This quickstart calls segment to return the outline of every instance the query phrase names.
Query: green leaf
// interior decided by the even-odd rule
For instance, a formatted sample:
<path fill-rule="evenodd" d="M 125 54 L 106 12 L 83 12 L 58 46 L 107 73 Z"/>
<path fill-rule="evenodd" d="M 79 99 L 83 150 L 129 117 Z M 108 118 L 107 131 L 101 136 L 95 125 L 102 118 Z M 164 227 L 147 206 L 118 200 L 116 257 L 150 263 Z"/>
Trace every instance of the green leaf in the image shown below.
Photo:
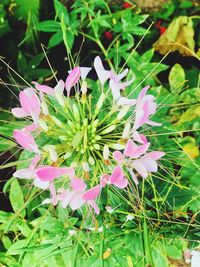
<path fill-rule="evenodd" d="M 145 62 L 143 63 L 147 63 L 150 62 L 154 54 L 154 49 L 151 49 L 147 51 L 141 56 L 141 60 Z"/>
<path fill-rule="evenodd" d="M 15 143 L 10 140 L 5 138 L 1 138 L 0 141 L 0 153 L 2 151 L 6 151 L 11 149 L 11 148 L 15 146 Z"/>
<path fill-rule="evenodd" d="M 67 8 L 61 3 L 59 2 L 61 1 L 55 0 L 54 1 L 54 3 L 56 14 L 59 18 L 61 22 L 62 15 L 63 13 L 64 19 L 65 24 L 69 25 L 70 19 L 69 21 L 69 16 L 67 10 Z"/>
<path fill-rule="evenodd" d="M 21 188 L 17 179 L 15 179 L 12 183 L 10 188 L 10 192 L 9 196 L 11 203 L 12 207 L 16 214 L 24 205 L 24 203 L 23 194 Z M 26 213 L 24 208 L 20 213 L 20 216 L 25 217 Z"/>
<path fill-rule="evenodd" d="M 177 63 L 177 64 L 174 65 L 171 70 L 169 76 L 169 82 L 171 90 L 174 91 L 181 90 L 183 87 L 185 83 L 185 74 L 184 70 L 181 65 Z"/>
<path fill-rule="evenodd" d="M 39 66 L 39 65 L 42 61 L 44 59 L 44 55 L 45 54 L 41 53 L 35 56 L 34 57 L 28 64 L 28 68 L 31 69 L 33 69 Z"/>
<path fill-rule="evenodd" d="M 61 27 L 60 25 L 61 24 L 57 22 L 52 20 L 45 20 L 47 21 L 39 22 L 36 26 L 36 27 L 39 31 L 48 32 L 55 32 L 59 31 Z"/>
<path fill-rule="evenodd" d="M 7 254 L 8 255 L 16 255 L 21 253 L 20 249 L 24 247 L 25 247 L 25 246 L 27 242 L 27 240 L 25 239 L 23 240 L 19 240 L 16 242 L 8 249 Z"/>
<path fill-rule="evenodd" d="M 74 41 L 74 35 L 70 30 L 66 30 L 66 36 L 68 44 L 70 49 L 72 49 L 72 48 Z"/>
<path fill-rule="evenodd" d="M 177 248 L 177 247 L 173 245 L 169 245 L 164 248 L 166 248 L 166 252 L 168 256 L 176 259 L 181 259 L 182 257 L 182 251 Z"/>
<path fill-rule="evenodd" d="M 17 63 L 17 67 L 19 72 L 22 73 L 26 72 L 27 66 L 27 62 L 25 56 L 21 53 L 23 52 L 19 51 L 18 56 Z"/>
<path fill-rule="evenodd" d="M 62 31 L 59 31 L 57 32 L 53 35 L 52 36 L 49 41 L 48 43 L 48 47 L 51 48 L 57 45 L 63 41 L 63 36 Z"/>

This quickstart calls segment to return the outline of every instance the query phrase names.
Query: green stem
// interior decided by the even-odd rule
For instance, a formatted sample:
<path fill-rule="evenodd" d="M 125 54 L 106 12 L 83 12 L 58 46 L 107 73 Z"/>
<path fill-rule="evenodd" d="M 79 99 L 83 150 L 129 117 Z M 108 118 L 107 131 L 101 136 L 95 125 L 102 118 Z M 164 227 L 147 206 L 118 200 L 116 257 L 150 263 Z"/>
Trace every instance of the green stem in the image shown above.
<path fill-rule="evenodd" d="M 151 251 L 151 247 L 149 239 L 148 229 L 145 215 L 144 217 L 143 222 L 143 235 L 145 248 L 145 252 L 147 255 L 151 267 L 155 267 Z"/>
<path fill-rule="evenodd" d="M 103 226 L 102 238 L 100 246 L 100 255 L 101 267 L 104 267 L 103 253 L 104 247 L 104 241 L 105 229 Z"/>
<path fill-rule="evenodd" d="M 143 234 L 144 246 L 144 250 L 146 254 L 149 261 L 151 267 L 155 267 L 151 251 L 151 247 L 149 239 L 148 228 L 146 220 L 145 208 L 144 201 L 144 179 L 142 182 L 142 207 L 143 211 L 142 212 L 144 217 L 143 218 Z"/>

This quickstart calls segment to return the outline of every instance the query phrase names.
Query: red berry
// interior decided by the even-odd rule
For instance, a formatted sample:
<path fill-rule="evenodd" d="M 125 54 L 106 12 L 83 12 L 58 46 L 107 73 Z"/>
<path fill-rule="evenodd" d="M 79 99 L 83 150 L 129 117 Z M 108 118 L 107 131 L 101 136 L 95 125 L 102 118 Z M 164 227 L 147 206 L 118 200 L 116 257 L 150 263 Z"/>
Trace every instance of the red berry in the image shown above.
<path fill-rule="evenodd" d="M 158 29 L 160 30 L 160 35 L 161 35 L 166 31 L 166 27 L 162 26 Z"/>
<path fill-rule="evenodd" d="M 112 40 L 113 39 L 113 35 L 112 32 L 108 31 L 107 30 L 104 34 L 106 39 L 108 40 Z"/>
<path fill-rule="evenodd" d="M 123 5 L 122 5 L 124 9 L 131 8 L 132 6 L 133 5 L 127 2 L 124 2 Z"/>

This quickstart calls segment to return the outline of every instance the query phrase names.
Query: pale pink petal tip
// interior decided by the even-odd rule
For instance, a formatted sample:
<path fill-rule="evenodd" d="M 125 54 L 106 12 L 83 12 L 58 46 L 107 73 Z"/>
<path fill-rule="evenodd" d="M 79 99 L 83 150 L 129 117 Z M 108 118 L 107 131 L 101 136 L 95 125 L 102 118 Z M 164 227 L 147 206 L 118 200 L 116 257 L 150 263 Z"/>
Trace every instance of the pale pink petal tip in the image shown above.
<path fill-rule="evenodd" d="M 38 154 L 39 154 L 39 152 L 37 144 L 35 142 L 34 138 L 29 134 L 25 132 L 18 130 L 14 130 L 14 137 L 17 143 L 19 144 L 25 149 L 29 151 L 34 152 Z"/>
<path fill-rule="evenodd" d="M 71 181 L 71 186 L 73 190 L 78 191 L 83 191 L 85 190 L 87 186 L 84 182 L 84 181 L 78 178 L 72 178 Z"/>
<path fill-rule="evenodd" d="M 113 157 L 117 162 L 122 163 L 124 159 L 124 155 L 119 151 L 114 151 L 113 153 Z"/>
<path fill-rule="evenodd" d="M 78 67 L 76 67 L 72 70 L 70 72 L 66 80 L 65 85 L 66 89 L 68 93 L 68 97 L 69 96 L 71 88 L 78 82 L 81 75 L 81 72 L 80 67 L 76 66 Z"/>
<path fill-rule="evenodd" d="M 53 88 L 50 87 L 46 85 L 41 85 L 36 82 L 32 82 L 35 86 L 37 90 L 41 91 L 42 92 L 47 94 L 48 95 L 54 96 L 55 93 L 54 92 Z"/>
<path fill-rule="evenodd" d="M 101 187 L 99 186 L 101 185 L 98 185 L 94 187 L 85 192 L 82 198 L 87 201 L 88 200 L 92 200 L 96 199 L 100 192 Z"/>
<path fill-rule="evenodd" d="M 50 166 L 43 166 L 41 167 L 36 170 L 36 174 L 37 174 L 40 180 L 45 181 L 51 181 L 55 179 L 56 178 L 57 178 L 66 174 L 69 174 L 71 172 L 70 168 L 64 167 L 66 168 L 62 168 Z"/>

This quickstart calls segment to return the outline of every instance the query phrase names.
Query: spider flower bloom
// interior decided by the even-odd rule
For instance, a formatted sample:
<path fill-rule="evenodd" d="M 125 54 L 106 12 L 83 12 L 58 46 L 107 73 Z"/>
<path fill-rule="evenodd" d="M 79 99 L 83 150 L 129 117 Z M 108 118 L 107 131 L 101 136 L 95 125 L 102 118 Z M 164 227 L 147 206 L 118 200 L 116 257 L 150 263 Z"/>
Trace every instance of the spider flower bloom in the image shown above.
<path fill-rule="evenodd" d="M 161 124 L 150 120 L 149 117 L 155 113 L 156 111 L 157 104 L 154 102 L 155 98 L 154 96 L 146 94 L 148 89 L 151 87 L 149 86 L 147 86 L 143 88 L 138 97 L 136 105 L 135 114 L 135 120 L 134 124 L 133 129 L 136 130 L 141 127 L 144 123 L 154 126 L 161 126 Z"/>
<path fill-rule="evenodd" d="M 105 70 L 100 57 L 96 57 L 94 61 L 94 68 L 99 79 L 91 83 L 87 82 L 87 76 L 91 68 L 78 66 L 69 71 L 65 82 L 61 79 L 51 87 L 46 85 L 33 82 L 35 89 L 31 88 L 26 89 L 20 93 L 20 108 L 13 109 L 12 113 L 21 118 L 28 116 L 32 120 L 29 125 L 25 124 L 24 128 L 14 130 L 14 139 L 26 152 L 31 161 L 28 167 L 17 170 L 13 175 L 18 178 L 29 180 L 37 187 L 49 191 L 50 197 L 43 200 L 41 204 L 51 204 L 55 206 L 60 203 L 63 208 L 68 208 L 72 210 L 83 209 L 89 207 L 97 214 L 101 213 L 97 201 L 101 201 L 100 194 L 106 187 L 111 186 L 118 190 L 123 190 L 125 194 L 133 189 L 131 179 L 139 186 L 138 175 L 145 179 L 149 174 L 158 171 L 158 160 L 165 154 L 160 151 L 149 152 L 151 142 L 139 131 L 142 124 L 159 125 L 149 119 L 156 111 L 155 97 L 147 93 L 149 86 L 141 90 L 137 99 L 130 99 L 125 96 L 127 86 L 131 86 L 133 79 L 126 81 L 125 77 L 128 73 L 128 68 L 119 73 L 112 70 Z M 72 89 L 76 90 L 74 95 L 70 94 Z M 89 86 L 96 82 L 96 87 Z M 68 95 L 65 96 L 65 89 Z"/>
<path fill-rule="evenodd" d="M 22 118 L 30 116 L 33 120 L 36 126 L 38 123 L 40 112 L 40 102 L 38 96 L 36 95 L 36 91 L 32 88 L 27 88 L 19 93 L 19 98 L 21 106 L 22 107 L 17 108 L 13 108 L 12 111 L 13 115 L 18 118 Z"/>

